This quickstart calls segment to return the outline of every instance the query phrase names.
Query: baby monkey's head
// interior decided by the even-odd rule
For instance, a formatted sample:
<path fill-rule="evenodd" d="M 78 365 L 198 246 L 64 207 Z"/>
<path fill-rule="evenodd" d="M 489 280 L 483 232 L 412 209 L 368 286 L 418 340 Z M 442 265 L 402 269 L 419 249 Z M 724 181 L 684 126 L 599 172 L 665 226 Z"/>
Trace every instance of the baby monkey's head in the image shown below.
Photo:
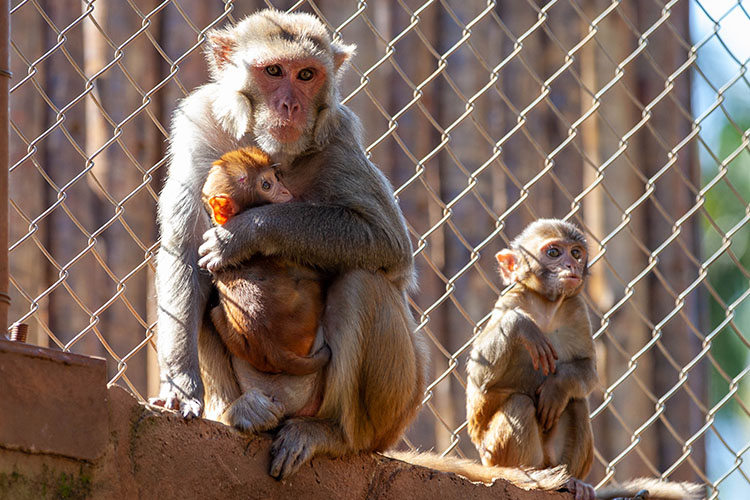
<path fill-rule="evenodd" d="M 247 147 L 225 153 L 221 158 L 212 164 L 202 190 L 202 199 L 209 209 L 216 224 L 222 225 L 235 215 L 245 209 L 269 203 L 281 203 L 290 201 L 293 197 L 279 179 L 269 156 L 257 147 Z"/>

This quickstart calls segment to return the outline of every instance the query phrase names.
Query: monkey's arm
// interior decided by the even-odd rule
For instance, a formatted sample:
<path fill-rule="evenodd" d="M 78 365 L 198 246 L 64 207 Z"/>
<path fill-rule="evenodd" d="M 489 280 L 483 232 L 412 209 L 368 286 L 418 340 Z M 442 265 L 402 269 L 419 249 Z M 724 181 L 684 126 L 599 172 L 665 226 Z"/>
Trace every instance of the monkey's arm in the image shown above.
<path fill-rule="evenodd" d="M 342 205 L 293 203 L 270 204 L 241 213 L 221 227 L 217 227 L 207 232 L 200 252 L 203 257 L 199 263 L 212 271 L 240 261 L 256 253 L 275 255 L 298 260 L 325 270 L 339 272 L 346 269 L 359 268 L 370 270 L 383 270 L 390 274 L 398 274 L 412 268 L 411 247 L 400 220 L 377 219 L 365 211 Z"/>
<path fill-rule="evenodd" d="M 211 87 L 207 86 L 185 99 L 175 114 L 169 154 L 169 164 L 167 178 L 159 198 L 158 216 L 161 244 L 157 257 L 156 274 L 158 327 L 157 344 L 161 381 L 160 392 L 154 403 L 178 410 L 187 417 L 201 415 L 203 406 L 204 388 L 199 372 L 198 357 L 198 336 L 211 283 L 210 275 L 198 268 L 198 249 L 203 232 L 210 226 L 200 198 L 201 188 L 215 151 L 206 141 L 206 123 L 210 123 L 209 112 Z"/>
<path fill-rule="evenodd" d="M 520 341 L 529 353 L 535 370 L 541 368 L 544 375 L 555 372 L 556 368 L 555 361 L 558 357 L 556 352 L 546 335 L 543 334 L 537 325 L 519 306 L 509 310 L 504 314 L 500 323 L 500 329 L 509 339 Z"/>

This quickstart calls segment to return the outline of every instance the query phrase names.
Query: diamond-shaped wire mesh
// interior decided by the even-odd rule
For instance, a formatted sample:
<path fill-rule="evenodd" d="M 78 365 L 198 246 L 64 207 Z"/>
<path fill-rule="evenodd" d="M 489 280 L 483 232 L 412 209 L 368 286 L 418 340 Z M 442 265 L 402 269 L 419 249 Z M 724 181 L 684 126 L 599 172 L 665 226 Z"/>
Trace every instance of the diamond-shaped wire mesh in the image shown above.
<path fill-rule="evenodd" d="M 746 34 L 750 29 L 750 6 L 747 1 L 629 0 L 492 1 L 402 0 L 372 3 L 337 0 L 287 2 L 174 0 L 15 0 L 12 7 L 12 114 L 10 186 L 12 321 L 30 323 L 30 342 L 107 358 L 112 384 L 126 384 L 140 399 L 155 395 L 158 384 L 154 345 L 153 256 L 159 245 L 154 210 L 165 168 L 165 144 L 175 103 L 207 78 L 200 50 L 206 31 L 265 7 L 313 12 L 358 52 L 341 93 L 362 119 L 370 155 L 393 182 L 413 239 L 421 289 L 410 297 L 414 315 L 432 347 L 431 379 L 420 415 L 404 439 L 408 446 L 477 458 L 465 429 L 465 362 L 473 339 L 483 326 L 499 290 L 493 255 L 535 217 L 567 217 L 586 229 L 593 251 L 586 296 L 595 329 L 600 385 L 591 399 L 597 451 L 592 483 L 645 475 L 702 482 L 709 498 L 739 498 L 750 493 L 750 472 L 743 463 L 750 447 L 750 397 L 747 379 L 750 326 L 750 91 Z"/>

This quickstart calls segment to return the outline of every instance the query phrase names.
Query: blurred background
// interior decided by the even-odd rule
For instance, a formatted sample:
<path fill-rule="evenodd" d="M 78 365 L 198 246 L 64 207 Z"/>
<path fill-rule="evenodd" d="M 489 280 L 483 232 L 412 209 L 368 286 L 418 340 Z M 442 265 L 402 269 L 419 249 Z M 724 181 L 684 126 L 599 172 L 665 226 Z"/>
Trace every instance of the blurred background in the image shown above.
<path fill-rule="evenodd" d="M 432 348 L 431 380 L 421 412 L 401 445 L 478 458 L 465 432 L 465 363 L 473 338 L 481 329 L 500 290 L 493 256 L 529 222 L 538 217 L 568 218 L 586 230 L 593 256 L 586 296 L 595 330 L 600 384 L 590 401 L 597 449 L 592 483 L 645 475 L 704 482 L 708 498 L 749 498 L 750 396 L 747 383 L 750 321 L 750 83 L 748 79 L 750 1 L 708 0 L 394 1 L 11 0 L 12 43 L 10 209 L 11 323 L 29 323 L 31 343 L 107 358 L 111 384 L 123 385 L 141 399 L 157 394 L 153 268 L 158 242 L 154 208 L 165 173 L 165 152 L 171 114 L 180 98 L 208 79 L 201 46 L 206 31 L 268 6 L 316 13 L 345 42 L 358 44 L 357 55 L 341 86 L 346 103 L 362 118 L 368 152 L 391 180 L 413 238 L 420 288 L 411 297 L 413 312 Z"/>

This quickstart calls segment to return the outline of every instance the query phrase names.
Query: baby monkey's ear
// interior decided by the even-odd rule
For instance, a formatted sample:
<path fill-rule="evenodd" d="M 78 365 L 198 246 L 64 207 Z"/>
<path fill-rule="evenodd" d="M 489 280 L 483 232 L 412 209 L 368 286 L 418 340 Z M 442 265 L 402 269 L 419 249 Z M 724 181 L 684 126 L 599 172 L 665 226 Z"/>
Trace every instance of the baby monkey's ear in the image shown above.
<path fill-rule="evenodd" d="M 226 194 L 219 194 L 209 198 L 208 202 L 213 212 L 213 218 L 215 223 L 221 225 L 225 224 L 226 222 L 238 212 L 236 203 Z"/>

